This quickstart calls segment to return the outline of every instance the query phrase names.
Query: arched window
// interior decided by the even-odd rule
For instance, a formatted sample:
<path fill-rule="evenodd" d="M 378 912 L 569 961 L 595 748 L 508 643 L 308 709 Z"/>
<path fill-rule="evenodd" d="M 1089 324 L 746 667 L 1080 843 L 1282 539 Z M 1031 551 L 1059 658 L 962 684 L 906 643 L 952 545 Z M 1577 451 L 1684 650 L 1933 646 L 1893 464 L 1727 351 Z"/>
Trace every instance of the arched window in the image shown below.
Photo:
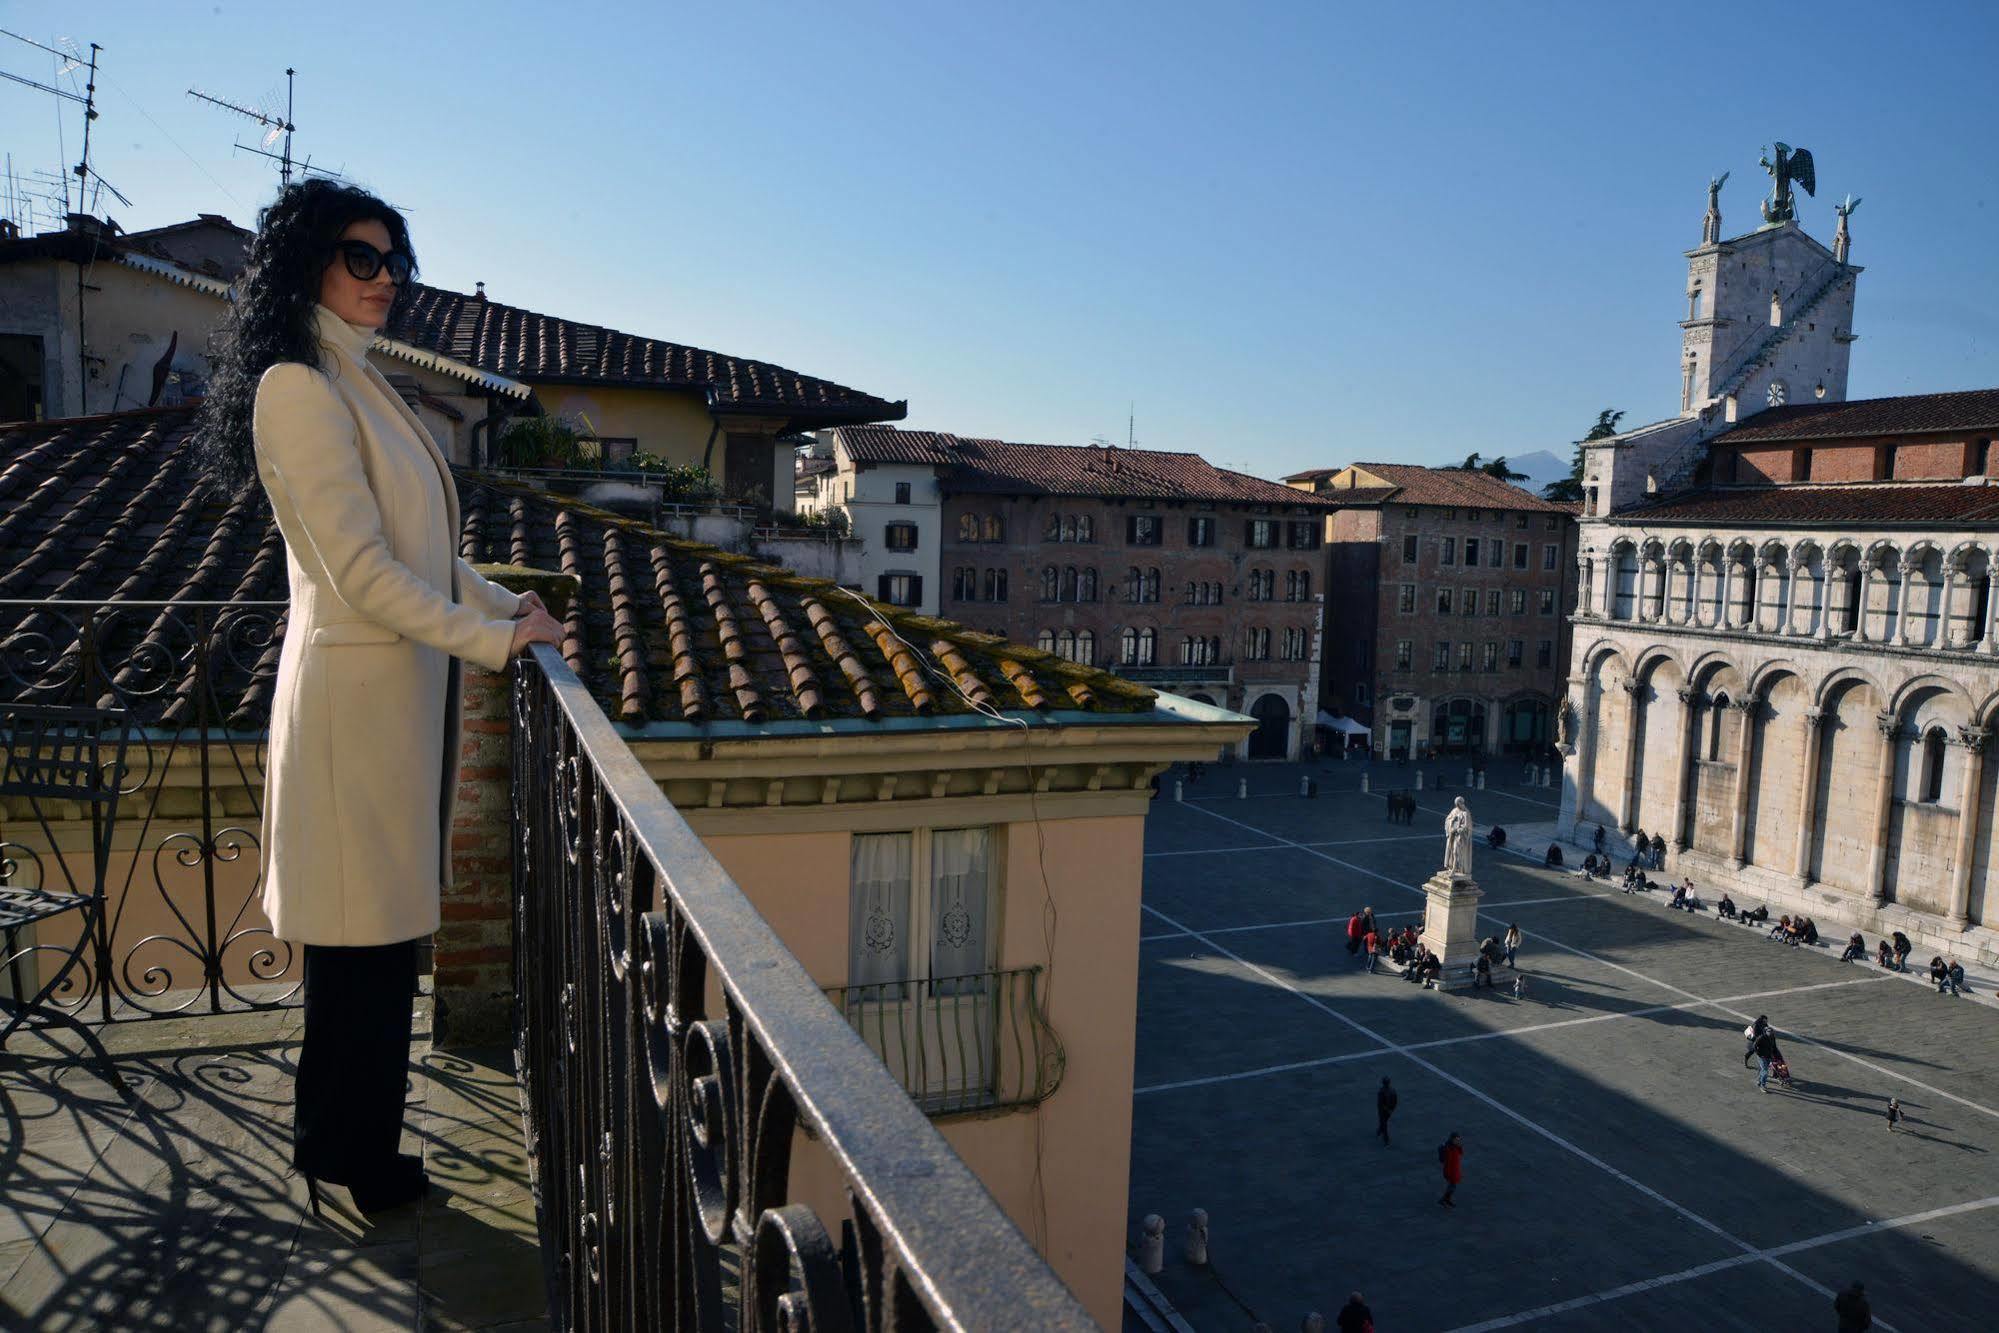
<path fill-rule="evenodd" d="M 1181 644 L 1180 661 L 1182 665 L 1189 665 L 1198 664 L 1194 652 L 1195 640 L 1191 637 L 1184 637 Z"/>
<path fill-rule="evenodd" d="M 1079 583 L 1079 600 L 1092 603 L 1098 601 L 1097 572 L 1094 567 L 1086 567 L 1081 572 Z"/>
<path fill-rule="evenodd" d="M 1847 594 L 1843 628 L 1845 632 L 1854 633 L 1858 631 L 1865 593 L 1865 574 L 1857 562 L 1847 574 L 1846 580 Z"/>
<path fill-rule="evenodd" d="M 1142 578 L 1141 571 L 1136 567 L 1129 567 L 1125 582 L 1125 600 L 1130 603 L 1135 603 L 1141 600 L 1142 592 Z"/>
<path fill-rule="evenodd" d="M 1094 632 L 1086 629 L 1077 633 L 1075 661 L 1087 666 L 1095 664 L 1096 653 Z"/>
<path fill-rule="evenodd" d="M 1152 666 L 1155 660 L 1156 635 L 1154 630 L 1148 628 L 1141 631 L 1138 636 L 1139 665 Z"/>
<path fill-rule="evenodd" d="M 1721 694 L 1715 696 L 1709 703 L 1707 759 L 1713 761 L 1721 761 L 1724 733 L 1724 720 L 1729 707 L 1728 695 Z"/>
<path fill-rule="evenodd" d="M 1061 516 L 1052 512 L 1047 515 L 1044 531 L 1044 540 L 1051 542 L 1060 540 L 1060 526 Z"/>
<path fill-rule="evenodd" d="M 983 540 L 990 542 L 999 542 L 1004 540 L 1004 524 L 1002 518 L 997 515 L 988 515 L 984 517 L 982 526 Z"/>
<path fill-rule="evenodd" d="M 1144 581 L 1144 600 L 1148 602 L 1158 602 L 1160 598 L 1161 571 L 1155 566 L 1147 570 Z"/>
<path fill-rule="evenodd" d="M 956 600 L 966 601 L 975 600 L 977 596 L 977 589 L 974 571 L 966 566 L 954 569 L 953 595 Z"/>
<path fill-rule="evenodd" d="M 1139 640 L 1137 632 L 1134 628 L 1127 628 L 1122 631 L 1120 638 L 1121 662 L 1126 665 L 1137 665 L 1139 660 L 1138 656 Z"/>
<path fill-rule="evenodd" d="M 1077 516 L 1076 524 L 1076 540 L 1082 542 L 1093 542 L 1093 518 L 1087 514 Z"/>
<path fill-rule="evenodd" d="M 1055 646 L 1055 636 L 1052 630 L 1043 629 L 1037 636 L 1037 647 L 1044 652 L 1053 653 Z"/>
<path fill-rule="evenodd" d="M 1221 639 L 1217 636 L 1209 638 L 1209 661 L 1217 664 L 1221 662 Z"/>
<path fill-rule="evenodd" d="M 1041 581 L 1041 601 L 1055 601 L 1059 599 L 1059 574 L 1056 566 L 1048 565 L 1043 569 Z"/>
<path fill-rule="evenodd" d="M 1199 600 L 1198 585 L 1190 579 L 1186 584 L 1183 599 L 1186 603 L 1197 604 Z"/>
<path fill-rule="evenodd" d="M 1075 634 L 1071 631 L 1066 629 L 1058 633 L 1056 651 L 1057 655 L 1071 661 L 1075 661 Z"/>
<path fill-rule="evenodd" d="M 976 516 L 970 513 L 964 513 L 959 516 L 957 528 L 958 538 L 961 542 L 970 542 L 978 540 L 978 521 Z"/>
<path fill-rule="evenodd" d="M 1078 569 L 1074 566 L 1066 566 L 1062 578 L 1062 600 L 1074 602 L 1078 600 Z"/>
<path fill-rule="evenodd" d="M 1066 542 L 1073 542 L 1077 540 L 1077 532 L 1075 516 L 1070 515 L 1063 515 L 1060 522 L 1060 540 Z"/>
<path fill-rule="evenodd" d="M 1942 727 L 1932 727 L 1925 733 L 1922 744 L 1921 794 L 1919 800 L 1925 803 L 1937 803 L 1941 801 L 1946 751 L 1946 736 Z"/>

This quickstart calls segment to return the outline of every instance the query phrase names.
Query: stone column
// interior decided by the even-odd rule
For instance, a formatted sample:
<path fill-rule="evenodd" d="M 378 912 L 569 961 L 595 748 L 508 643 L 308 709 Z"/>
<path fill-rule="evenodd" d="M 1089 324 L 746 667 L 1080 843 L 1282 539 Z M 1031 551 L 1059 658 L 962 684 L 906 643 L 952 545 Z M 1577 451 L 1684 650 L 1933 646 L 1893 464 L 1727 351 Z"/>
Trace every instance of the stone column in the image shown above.
<path fill-rule="evenodd" d="M 1637 797 L 1635 786 L 1637 771 L 1639 728 L 1639 704 L 1645 685 L 1636 679 L 1627 679 L 1620 684 L 1626 698 L 1626 741 L 1618 826 L 1621 832 L 1628 834 L 1635 829 Z"/>
<path fill-rule="evenodd" d="M 1683 851 L 1689 844 L 1686 834 L 1688 823 L 1687 803 L 1690 773 L 1697 759 L 1698 749 L 1697 723 L 1704 698 L 1699 690 L 1684 686 L 1677 691 L 1681 706 L 1681 745 L 1674 779 L 1673 820 L 1670 842 L 1674 852 Z"/>
<path fill-rule="evenodd" d="M 1690 562 L 1689 593 L 1689 603 L 1684 623 L 1690 626 L 1697 626 L 1700 622 L 1700 616 L 1705 568 L 1705 563 L 1696 554 Z"/>
<path fill-rule="evenodd" d="M 1833 618 L 1832 596 L 1834 587 L 1833 577 L 1834 569 L 1828 553 L 1822 553 L 1817 579 L 1820 608 L 1820 624 L 1816 637 L 1821 642 L 1828 642 L 1832 636 Z"/>
<path fill-rule="evenodd" d="M 1824 708 L 1812 707 L 1804 710 L 1803 754 L 1801 764 L 1801 789 L 1798 825 L 1794 855 L 1794 874 L 1804 886 L 1812 882 L 1809 864 L 1811 835 L 1817 815 L 1817 775 L 1825 714 Z"/>
<path fill-rule="evenodd" d="M 1870 642 L 1868 631 L 1868 621 L 1875 575 L 1879 568 L 1879 562 L 1870 554 L 1860 561 L 1861 577 L 1858 600 L 1854 618 L 1854 642 Z"/>
<path fill-rule="evenodd" d="M 1582 705 L 1587 702 L 1588 689 L 1585 677 L 1576 676 L 1568 678 L 1569 694 L 1565 699 L 1573 713 L 1572 731 L 1566 742 L 1558 742 L 1558 749 L 1565 757 L 1563 768 L 1564 787 L 1562 808 L 1557 813 L 1563 827 L 1572 828 L 1583 819 L 1588 791 L 1592 782 L 1597 744 L 1597 724 Z M 1569 785 L 1574 785 L 1574 799 L 1571 805 Z M 1566 761 L 1571 755 L 1576 759 L 1573 766 Z"/>
<path fill-rule="evenodd" d="M 1762 701 L 1755 694 L 1747 694 L 1731 701 L 1730 707 L 1739 714 L 1737 767 L 1733 796 L 1730 845 L 1731 866 L 1739 871 L 1746 862 L 1746 825 L 1755 719 Z"/>
<path fill-rule="evenodd" d="M 1886 848 L 1893 803 L 1893 785 L 1896 763 L 1896 744 L 1900 730 L 1898 718 L 1893 712 L 1877 713 L 1876 724 L 1883 738 L 1881 758 L 1878 771 L 1872 847 L 1867 883 L 1869 898 L 1876 905 L 1885 899 Z"/>
<path fill-rule="evenodd" d="M 1988 654 L 1999 653 L 1999 577 L 1993 577 L 1999 574 L 1999 547 L 1988 547 L 1986 551 L 1988 562 L 1988 587 L 1986 623 L 1982 628 L 1974 626 L 1973 637 L 1980 652 Z"/>
<path fill-rule="evenodd" d="M 1780 636 L 1791 637 L 1796 633 L 1794 624 L 1798 587 L 1807 565 L 1806 561 L 1794 555 L 1788 561 L 1786 567 L 1788 578 L 1782 601 L 1782 616 L 1778 630 Z"/>
<path fill-rule="evenodd" d="M 1933 647 L 1940 649 L 1949 649 L 1957 646 L 1954 609 L 1958 568 L 1958 560 L 1953 557 L 1945 562 L 1942 595 L 1940 601 L 1939 624 Z"/>
<path fill-rule="evenodd" d="M 1716 626 L 1720 628 L 1730 628 L 1732 623 L 1732 595 L 1736 563 L 1728 553 L 1724 551 L 1722 561 L 1722 577 Z"/>
<path fill-rule="evenodd" d="M 1909 634 L 1910 608 L 1915 580 L 1905 557 L 1898 558 L 1900 581 L 1896 599 L 1897 604 L 1895 628 L 1892 634 L 1884 634 L 1884 641 L 1904 645 L 1910 642 Z"/>
<path fill-rule="evenodd" d="M 1963 930 L 1969 926 L 1968 914 L 1977 824 L 1977 809 L 1982 793 L 1983 755 L 1992 733 L 1988 728 L 1964 727 L 1958 729 L 1958 740 L 1965 752 L 1959 793 L 1959 814 L 1948 921 L 1953 928 Z"/>

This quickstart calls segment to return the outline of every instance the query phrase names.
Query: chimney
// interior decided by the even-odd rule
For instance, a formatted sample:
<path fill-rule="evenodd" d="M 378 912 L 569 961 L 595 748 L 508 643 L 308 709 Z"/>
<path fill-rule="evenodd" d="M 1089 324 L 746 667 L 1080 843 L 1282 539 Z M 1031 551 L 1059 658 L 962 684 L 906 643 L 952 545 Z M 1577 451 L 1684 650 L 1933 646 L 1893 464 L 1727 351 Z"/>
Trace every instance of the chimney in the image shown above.
<path fill-rule="evenodd" d="M 67 230 L 92 237 L 101 241 L 110 242 L 122 228 L 114 221 L 107 217 L 101 219 L 87 213 L 69 212 L 66 216 Z"/>
<path fill-rule="evenodd" d="M 476 283 L 476 287 L 474 299 L 483 302 L 487 299 L 484 282 L 481 280 Z"/>

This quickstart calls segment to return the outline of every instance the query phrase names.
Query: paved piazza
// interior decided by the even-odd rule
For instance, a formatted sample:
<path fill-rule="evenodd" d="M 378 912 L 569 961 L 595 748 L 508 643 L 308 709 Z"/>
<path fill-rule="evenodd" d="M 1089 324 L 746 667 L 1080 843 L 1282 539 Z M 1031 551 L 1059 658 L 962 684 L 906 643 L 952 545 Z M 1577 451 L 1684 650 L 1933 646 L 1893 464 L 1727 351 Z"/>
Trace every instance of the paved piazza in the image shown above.
<path fill-rule="evenodd" d="M 1425 791 L 1413 826 L 1388 824 L 1379 791 L 1408 770 L 1376 764 L 1373 796 L 1359 793 L 1359 764 L 1214 767 L 1175 805 L 1170 773 L 1148 826 L 1131 1194 L 1132 1234 L 1151 1211 L 1169 1222 L 1162 1289 L 1196 1330 L 1296 1329 L 1309 1309 L 1331 1318 L 1353 1288 L 1363 1290 L 1380 1329 L 1833 1329 L 1832 1295 L 1856 1278 L 1866 1283 L 1880 1330 L 1982 1329 L 1999 1323 L 1999 1010 L 1873 968 L 1838 962 L 1838 948 L 1789 949 L 1748 928 L 1668 910 L 1661 894 L 1631 896 L 1484 846 L 1485 826 L 1549 821 L 1556 792 L 1495 785 L 1482 792 Z M 1465 793 L 1480 824 L 1476 866 L 1491 935 L 1519 923 L 1530 990 L 1441 995 L 1353 965 L 1343 945 L 1347 914 L 1370 903 L 1387 925 L 1419 919 L 1419 884 L 1441 865 L 1443 812 Z M 1796 1089 L 1760 1094 L 1742 1063 L 1742 1026 L 1760 1012 L 1778 1026 Z M 1454 1209 L 1441 1208 L 1437 1146 L 1452 1129 L 1465 1136 L 1464 1180 Z M 1179 1252 L 1189 1210 L 1209 1211 L 1213 1269 L 1193 1270 Z M 1374 1091 L 1385 1075 L 1401 1092 L 1390 1148 L 1374 1139 Z M 1902 1099 L 1908 1132 L 1890 1137 L 1882 1112 L 1890 1095 Z M 1306 772 L 1319 776 L 1317 798 L 1296 795 Z"/>

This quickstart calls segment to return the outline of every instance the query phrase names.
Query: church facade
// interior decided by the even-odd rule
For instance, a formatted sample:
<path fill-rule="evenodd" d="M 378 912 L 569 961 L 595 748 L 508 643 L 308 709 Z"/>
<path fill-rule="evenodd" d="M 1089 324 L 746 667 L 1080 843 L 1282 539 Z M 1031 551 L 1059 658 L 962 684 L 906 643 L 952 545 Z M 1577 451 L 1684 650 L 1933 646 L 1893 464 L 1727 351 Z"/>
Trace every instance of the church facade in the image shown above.
<path fill-rule="evenodd" d="M 1999 551 L 1999 485 L 1988 471 L 1999 426 L 1999 390 L 1846 400 L 1856 281 L 1845 205 L 1831 250 L 1807 236 L 1780 203 L 1776 222 L 1723 241 L 1715 188 L 1700 246 L 1690 252 L 1679 415 L 1587 446 L 1570 677 L 1558 724 L 1564 756 L 1563 829 L 1662 838 L 1669 872 L 1871 935 L 1902 929 L 1929 951 L 1999 960 L 1999 767 L 1988 745 L 1999 714 L 1999 623 L 1992 582 Z"/>

